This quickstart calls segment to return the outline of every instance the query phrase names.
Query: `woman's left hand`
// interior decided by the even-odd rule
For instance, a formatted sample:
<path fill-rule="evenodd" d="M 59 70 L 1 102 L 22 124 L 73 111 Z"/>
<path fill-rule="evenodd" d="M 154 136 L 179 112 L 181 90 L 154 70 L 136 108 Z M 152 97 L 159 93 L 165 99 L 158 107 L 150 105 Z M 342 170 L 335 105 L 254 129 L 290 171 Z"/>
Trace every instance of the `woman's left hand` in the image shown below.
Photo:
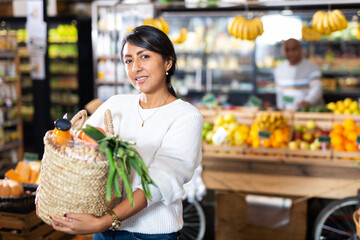
<path fill-rule="evenodd" d="M 49 217 L 53 220 L 52 226 L 55 230 L 63 232 L 70 234 L 78 234 L 82 235 L 95 233 L 102 232 L 106 231 L 111 225 L 111 218 L 106 215 L 102 217 L 96 217 L 92 215 L 88 214 L 68 213 L 63 216 L 71 220 L 66 220 L 53 216 Z"/>

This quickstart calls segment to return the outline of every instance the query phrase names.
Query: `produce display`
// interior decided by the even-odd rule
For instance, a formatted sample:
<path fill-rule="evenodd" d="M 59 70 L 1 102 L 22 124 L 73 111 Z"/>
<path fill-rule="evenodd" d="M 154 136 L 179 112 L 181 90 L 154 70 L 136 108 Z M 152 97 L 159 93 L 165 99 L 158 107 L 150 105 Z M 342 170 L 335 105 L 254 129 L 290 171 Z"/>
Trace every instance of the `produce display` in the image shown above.
<path fill-rule="evenodd" d="M 1 180 L 0 178 L 0 197 L 19 197 L 23 195 L 24 194 L 24 190 L 20 183 L 19 183 L 16 181 L 9 179 L 5 179 Z"/>
<path fill-rule="evenodd" d="M 303 25 L 302 28 L 302 39 L 305 41 L 320 41 L 322 37 L 321 33 L 318 32 L 312 28 L 305 25 Z"/>
<path fill-rule="evenodd" d="M 258 36 L 262 35 L 264 31 L 263 28 L 263 24 L 260 19 L 260 18 L 247 19 L 240 15 L 238 15 L 231 20 L 228 25 L 228 32 L 235 37 L 244 40 L 255 40 Z"/>
<path fill-rule="evenodd" d="M 38 161 L 33 161 L 29 162 L 23 161 L 19 161 L 15 169 L 11 169 L 5 173 L 5 177 L 21 183 L 30 184 L 34 184 L 38 185 L 39 184 L 40 174 L 40 162 Z"/>
<path fill-rule="evenodd" d="M 320 150 L 321 148 L 321 144 L 319 141 L 319 137 L 325 137 L 329 136 L 329 131 L 318 126 L 314 120 L 308 120 L 305 125 L 299 124 L 295 124 L 293 127 L 292 141 L 289 142 L 288 147 L 290 149 L 294 150 L 298 149 L 305 150 Z M 326 145 L 327 149 L 330 145 Z"/>
<path fill-rule="evenodd" d="M 230 157 L 249 159 L 261 158 L 262 159 L 268 158 L 274 160 L 283 159 L 308 162 L 310 160 L 334 161 L 351 159 L 356 160 L 360 159 L 359 153 L 360 127 L 360 118 L 351 118 L 346 115 L 337 115 L 330 112 L 322 111 L 325 107 L 324 106 L 316 112 L 284 112 L 262 111 L 255 112 L 252 118 L 246 119 L 241 117 L 236 108 L 233 110 L 214 109 L 215 113 L 211 121 L 211 114 L 209 110 L 203 111 L 205 121 L 203 130 L 204 156 L 208 154 L 212 157 L 224 157 L 226 153 Z M 253 111 L 243 109 L 240 111 Z M 350 153 L 354 153 L 354 155 L 347 155 Z M 223 140 L 219 144 L 219 139 Z M 222 135 L 223 139 L 218 137 Z"/>
<path fill-rule="evenodd" d="M 333 126 L 332 130 L 329 135 L 331 138 L 331 146 L 332 144 L 334 150 L 337 151 L 358 152 L 359 150 L 359 146 L 356 142 L 357 138 L 360 134 L 360 124 L 356 124 L 356 123 L 353 119 L 349 118 L 345 120 L 341 123 L 335 123 Z"/>
<path fill-rule="evenodd" d="M 345 98 L 347 99 L 336 101 L 338 102 L 331 102 L 326 105 L 326 108 L 335 113 L 336 114 L 360 114 L 360 111 L 358 102 L 351 99 L 349 98 Z"/>
<path fill-rule="evenodd" d="M 322 34 L 324 34 L 328 35 L 333 32 L 348 28 L 347 27 L 347 21 L 345 17 L 341 11 L 337 9 L 334 10 L 328 13 L 323 11 L 318 11 L 313 15 L 312 22 L 313 29 Z"/>
<path fill-rule="evenodd" d="M 280 113 L 263 113 L 256 117 L 253 124 L 252 124 L 249 136 L 247 139 L 247 143 L 254 148 L 262 146 L 266 148 L 286 148 L 286 145 L 289 140 L 290 129 L 287 124 L 287 119 Z"/>

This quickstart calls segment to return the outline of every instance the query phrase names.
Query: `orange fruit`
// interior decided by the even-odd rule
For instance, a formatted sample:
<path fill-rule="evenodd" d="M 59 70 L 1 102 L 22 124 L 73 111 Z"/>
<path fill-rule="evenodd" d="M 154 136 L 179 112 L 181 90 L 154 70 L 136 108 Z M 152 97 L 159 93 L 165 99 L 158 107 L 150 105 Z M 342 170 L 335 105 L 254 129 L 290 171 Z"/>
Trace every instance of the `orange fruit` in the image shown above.
<path fill-rule="evenodd" d="M 359 150 L 357 145 L 356 143 L 348 142 L 345 144 L 345 150 L 348 152 L 357 152 Z"/>
<path fill-rule="evenodd" d="M 256 148 L 261 146 L 261 142 L 259 138 L 254 138 L 252 142 L 252 147 Z"/>
<path fill-rule="evenodd" d="M 349 131 L 350 130 L 356 130 L 356 124 L 354 120 L 355 119 L 347 118 L 349 119 L 345 119 L 343 123 L 344 128 Z"/>
<path fill-rule="evenodd" d="M 346 135 L 348 140 L 355 143 L 358 135 L 355 131 L 351 132 L 350 132 Z"/>
<path fill-rule="evenodd" d="M 342 132 L 344 128 L 341 123 L 335 123 L 333 126 L 333 130 L 335 131 L 339 131 Z"/>
<path fill-rule="evenodd" d="M 340 135 L 336 134 L 336 135 L 331 136 L 331 144 L 334 146 L 338 145 L 342 145 L 344 141 L 343 137 Z"/>
<path fill-rule="evenodd" d="M 270 148 L 271 147 L 271 143 L 270 139 L 264 139 L 263 142 L 263 146 L 266 148 Z"/>
<path fill-rule="evenodd" d="M 335 151 L 345 151 L 345 150 L 343 146 L 344 145 L 335 145 L 334 148 Z"/>

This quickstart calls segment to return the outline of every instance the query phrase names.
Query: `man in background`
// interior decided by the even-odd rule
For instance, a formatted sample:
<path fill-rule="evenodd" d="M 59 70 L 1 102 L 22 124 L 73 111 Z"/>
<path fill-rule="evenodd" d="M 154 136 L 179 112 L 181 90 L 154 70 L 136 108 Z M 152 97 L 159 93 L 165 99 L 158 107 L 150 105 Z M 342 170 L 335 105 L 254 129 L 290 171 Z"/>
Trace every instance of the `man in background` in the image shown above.
<path fill-rule="evenodd" d="M 319 105 L 323 103 L 322 92 L 321 73 L 315 64 L 303 58 L 302 46 L 298 40 L 292 38 L 285 41 L 282 46 L 282 52 L 285 58 L 287 59 L 274 70 L 274 76 L 276 87 L 276 100 L 277 108 L 287 110 L 295 110 L 301 107 L 314 106 Z"/>

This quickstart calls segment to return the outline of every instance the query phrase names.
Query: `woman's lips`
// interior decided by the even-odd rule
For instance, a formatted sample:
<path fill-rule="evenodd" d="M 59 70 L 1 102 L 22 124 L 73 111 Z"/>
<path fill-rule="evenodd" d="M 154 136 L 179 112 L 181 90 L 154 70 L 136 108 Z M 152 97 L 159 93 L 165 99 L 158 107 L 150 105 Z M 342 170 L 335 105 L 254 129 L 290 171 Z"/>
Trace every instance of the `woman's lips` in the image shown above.
<path fill-rule="evenodd" d="M 134 79 L 136 80 L 138 84 L 144 83 L 147 78 L 148 77 L 141 77 Z"/>

